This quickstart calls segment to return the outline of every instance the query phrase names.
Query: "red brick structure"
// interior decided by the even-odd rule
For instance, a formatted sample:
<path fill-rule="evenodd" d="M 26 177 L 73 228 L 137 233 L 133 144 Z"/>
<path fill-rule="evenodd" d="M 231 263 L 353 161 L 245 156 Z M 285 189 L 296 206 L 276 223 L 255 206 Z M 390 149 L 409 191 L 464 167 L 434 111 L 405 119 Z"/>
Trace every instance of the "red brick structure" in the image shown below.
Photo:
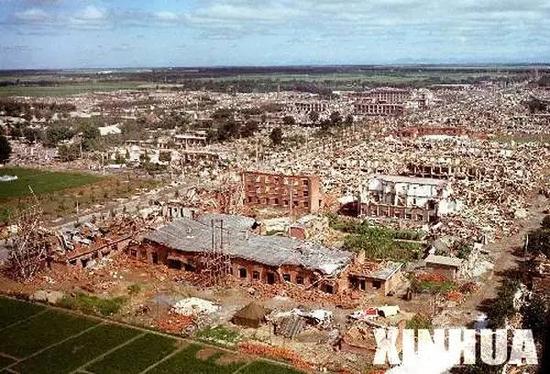
<path fill-rule="evenodd" d="M 322 205 L 322 196 L 320 190 L 320 179 L 318 176 L 298 175 L 285 175 L 273 173 L 245 171 L 242 175 L 242 180 L 244 187 L 244 205 L 251 207 L 265 207 L 282 208 L 287 209 L 293 213 L 317 213 Z"/>
<path fill-rule="evenodd" d="M 212 250 L 213 243 L 221 244 L 219 250 L 230 256 L 230 273 L 245 282 L 256 282 L 271 284 L 286 282 L 307 287 L 317 287 L 326 292 L 333 293 L 339 292 L 347 287 L 347 280 L 338 277 L 352 260 L 353 256 L 350 252 L 327 248 L 319 244 L 278 236 L 261 236 L 245 231 L 230 229 L 233 225 L 229 216 L 225 216 L 224 228 L 211 226 L 196 220 L 181 218 L 146 235 L 141 245 L 129 248 L 127 252 L 130 256 L 152 264 L 165 265 L 174 269 L 202 273 L 205 268 L 205 255 Z M 223 230 L 223 246 L 221 235 Z"/>

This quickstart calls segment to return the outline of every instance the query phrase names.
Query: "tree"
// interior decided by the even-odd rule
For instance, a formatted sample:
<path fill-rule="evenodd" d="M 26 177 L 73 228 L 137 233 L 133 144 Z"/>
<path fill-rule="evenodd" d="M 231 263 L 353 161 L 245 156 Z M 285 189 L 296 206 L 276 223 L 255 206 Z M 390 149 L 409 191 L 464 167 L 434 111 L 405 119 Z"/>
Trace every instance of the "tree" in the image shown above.
<path fill-rule="evenodd" d="M 256 121 L 252 120 L 249 120 L 242 129 L 241 131 L 241 135 L 244 137 L 248 137 L 254 135 L 259 129 L 258 123 Z"/>
<path fill-rule="evenodd" d="M 525 329 L 531 329 L 536 339 L 538 340 L 542 338 L 544 333 L 546 323 L 547 311 L 548 307 L 543 297 L 535 297 L 523 308 L 523 325 Z"/>
<path fill-rule="evenodd" d="M 80 126 L 80 131 L 82 135 L 82 146 L 84 150 L 88 151 L 93 149 L 97 139 L 100 137 L 100 133 L 97 127 L 90 123 L 86 123 Z"/>
<path fill-rule="evenodd" d="M 310 120 L 313 124 L 317 123 L 320 117 L 319 113 L 315 111 L 310 111 L 312 112 L 309 112 L 308 116 Z"/>
<path fill-rule="evenodd" d="M 232 119 L 230 119 L 222 124 L 220 128 L 218 130 L 218 138 L 220 141 L 224 141 L 235 137 L 239 135 L 241 126 L 240 123 Z"/>
<path fill-rule="evenodd" d="M 277 127 L 273 129 L 270 134 L 270 140 L 272 141 L 273 145 L 278 145 L 282 144 L 283 138 L 283 132 L 281 128 L 279 127 Z"/>
<path fill-rule="evenodd" d="M 11 146 L 8 140 L 4 135 L 0 135 L 0 163 L 5 163 L 9 160 L 12 150 Z"/>
<path fill-rule="evenodd" d="M 541 225 L 543 229 L 550 229 L 550 215 L 546 215 L 543 219 Z"/>
<path fill-rule="evenodd" d="M 169 152 L 160 152 L 159 155 L 159 161 L 164 162 L 171 162 L 171 152 L 167 151 Z"/>
<path fill-rule="evenodd" d="M 34 143 L 40 139 L 41 138 L 41 134 L 40 130 L 29 127 L 25 127 L 23 130 L 23 135 L 28 142 L 30 143 Z"/>
<path fill-rule="evenodd" d="M 296 124 L 295 118 L 291 116 L 284 116 L 282 120 L 284 125 L 287 126 L 292 126 Z"/>
<path fill-rule="evenodd" d="M 331 126 L 332 126 L 332 122 L 328 119 L 322 119 L 320 123 L 321 130 L 326 131 L 328 131 Z"/>
<path fill-rule="evenodd" d="M 52 147 L 56 146 L 60 141 L 67 140 L 71 139 L 74 135 L 73 131 L 70 127 L 64 126 L 58 126 L 54 127 L 51 127 L 47 129 L 45 137 L 45 144 Z"/>
<path fill-rule="evenodd" d="M 334 111 L 336 112 L 332 112 L 330 116 L 330 121 L 332 126 L 337 127 L 341 125 L 342 123 L 342 117 L 338 111 Z"/>
<path fill-rule="evenodd" d="M 63 162 L 66 162 L 73 161 L 79 158 L 79 152 L 80 154 L 79 147 L 75 144 L 72 144 L 68 145 L 60 145 L 57 150 L 58 150 L 58 155 L 59 159 Z"/>

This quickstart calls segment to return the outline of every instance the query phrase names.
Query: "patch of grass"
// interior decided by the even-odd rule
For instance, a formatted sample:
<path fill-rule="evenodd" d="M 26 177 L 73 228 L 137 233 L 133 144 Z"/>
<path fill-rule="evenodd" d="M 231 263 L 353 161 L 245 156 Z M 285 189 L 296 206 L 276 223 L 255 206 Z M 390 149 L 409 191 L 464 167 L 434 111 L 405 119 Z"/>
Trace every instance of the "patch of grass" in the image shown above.
<path fill-rule="evenodd" d="M 0 357 L 0 370 L 10 365 L 16 361 L 12 359 L 7 357 L 1 356 Z"/>
<path fill-rule="evenodd" d="M 82 293 L 78 293 L 73 296 L 65 295 L 59 303 L 60 306 L 71 309 L 80 311 L 89 314 L 95 314 L 105 316 L 110 316 L 117 313 L 126 301 L 126 298 L 122 297 L 117 297 L 108 299 Z"/>
<path fill-rule="evenodd" d="M 141 286 L 138 284 L 133 284 L 129 286 L 128 286 L 127 290 L 129 295 L 132 296 L 139 294 L 141 290 Z"/>
<path fill-rule="evenodd" d="M 215 362 L 222 356 L 222 352 L 217 353 L 204 360 L 197 358 L 197 354 L 203 347 L 199 345 L 193 344 L 188 347 L 149 371 L 148 374 L 171 374 L 175 373 L 204 374 L 228 374 L 232 373 L 244 365 L 244 362 L 239 362 L 229 363 L 225 365 Z"/>
<path fill-rule="evenodd" d="M 413 278 L 411 282 L 411 289 L 415 292 L 422 293 L 439 294 L 443 294 L 455 289 L 457 284 L 449 280 L 435 281 L 437 280 L 425 280 Z"/>
<path fill-rule="evenodd" d="M 8 174 L 10 170 L 23 170 L 22 180 L 11 182 L 0 182 L 0 202 L 0 223 L 7 221 L 10 215 L 27 206 L 33 201 L 27 186 L 30 184 L 37 195 L 45 214 L 46 219 L 50 218 L 65 217 L 75 213 L 77 202 L 80 209 L 85 209 L 94 205 L 112 201 L 119 198 L 126 198 L 139 191 L 152 188 L 162 183 L 149 179 L 135 178 L 129 175 L 102 177 L 86 174 L 37 171 L 42 177 L 35 177 L 29 174 L 33 169 L 5 168 L 0 170 L 0 175 Z M 11 190 L 12 183 L 24 183 L 15 188 L 15 192 Z M 12 197 L 2 197 L 1 192 Z M 68 174 L 70 181 L 64 181 Z M 54 189 L 55 184 L 58 189 Z"/>
<path fill-rule="evenodd" d="M 141 372 L 154 363 L 160 360 L 172 352 L 177 348 L 176 341 L 177 340 L 152 334 L 147 334 L 140 338 L 108 355 L 101 360 L 87 367 L 87 370 L 95 373 L 108 374 L 136 374 Z"/>
<path fill-rule="evenodd" d="M 407 321 L 406 324 L 406 328 L 409 329 L 417 330 L 422 329 L 426 329 L 431 330 L 433 327 L 431 320 L 426 316 L 421 314 L 415 314 L 415 315 L 412 319 Z"/>
<path fill-rule="evenodd" d="M 5 175 L 15 175 L 19 179 L 8 182 L 0 182 L 0 199 L 4 198 L 21 197 L 26 196 L 31 194 L 28 185 L 32 188 L 35 194 L 39 195 L 44 193 L 48 193 L 93 183 L 98 181 L 102 178 L 89 174 L 42 171 L 42 170 L 22 168 L 1 168 L 0 174 Z"/>
<path fill-rule="evenodd" d="M 40 315 L 14 326 L 8 328 L 2 331 L 2 339 L 0 339 L 0 351 L 15 357 L 23 358 L 54 343 L 67 338 L 97 324 L 97 322 L 87 319 L 56 311 L 50 310 Z"/>
<path fill-rule="evenodd" d="M 2 297 L 0 297 L 0 328 L 3 328 L 11 324 L 16 322 L 27 318 L 43 310 L 45 308 L 42 306 L 23 302 Z"/>
<path fill-rule="evenodd" d="M 233 345 L 238 342 L 240 338 L 240 334 L 236 331 L 227 328 L 220 325 L 215 327 L 207 327 L 197 332 L 196 337 L 199 339 L 211 342 L 213 342 L 225 345 Z"/>
<path fill-rule="evenodd" d="M 360 222 L 354 220 L 344 219 L 335 215 L 329 215 L 329 224 L 331 228 L 348 234 L 344 239 L 344 248 L 351 251 L 364 251 L 368 259 L 373 260 L 380 260 L 384 259 L 400 261 L 409 261 L 418 259 L 421 253 L 422 247 L 422 243 L 401 241 L 399 240 L 420 240 L 424 235 L 422 231 L 408 230 L 399 230 L 371 225 L 368 221 Z"/>
<path fill-rule="evenodd" d="M 298 374 L 303 373 L 295 369 L 262 361 L 255 361 L 241 370 L 239 373 L 244 374 Z"/>
<path fill-rule="evenodd" d="M 68 340 L 16 365 L 14 369 L 22 373 L 45 374 L 55 373 L 57 374 L 70 373 L 87 362 L 117 346 L 118 346 L 141 333 L 137 330 L 109 324 L 101 325 L 81 335 Z"/>

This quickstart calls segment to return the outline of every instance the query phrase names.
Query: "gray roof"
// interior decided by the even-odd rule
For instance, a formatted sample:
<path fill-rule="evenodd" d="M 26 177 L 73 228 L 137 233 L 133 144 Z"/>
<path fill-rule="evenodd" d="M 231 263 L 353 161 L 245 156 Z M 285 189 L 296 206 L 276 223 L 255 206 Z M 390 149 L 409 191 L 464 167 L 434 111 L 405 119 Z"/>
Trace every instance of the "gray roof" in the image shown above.
<path fill-rule="evenodd" d="M 373 179 L 378 179 L 390 182 L 397 183 L 417 184 L 421 185 L 425 185 L 444 186 L 448 184 L 448 181 L 439 179 L 429 178 L 414 177 L 395 175 L 376 175 Z"/>
<path fill-rule="evenodd" d="M 211 221 L 214 220 L 214 226 L 219 228 L 221 225 L 221 221 L 223 221 L 223 228 L 225 229 L 239 231 L 245 231 L 249 230 L 253 227 L 256 222 L 254 218 L 239 215 L 235 215 L 215 213 L 207 213 L 200 216 L 197 220 L 202 223 L 206 225 L 210 228 L 211 226 Z"/>
<path fill-rule="evenodd" d="M 353 254 L 346 251 L 330 249 L 318 244 L 286 237 L 276 236 L 261 236 L 233 230 L 224 229 L 223 238 L 225 252 L 235 257 L 277 267 L 284 265 L 302 266 L 309 269 L 319 271 L 324 274 L 331 275 L 335 274 L 351 261 Z M 144 239 L 184 252 L 199 253 L 211 249 L 212 235 L 210 225 L 186 218 L 181 218 L 146 235 Z M 216 241 L 220 243 L 220 230 L 216 229 Z"/>
<path fill-rule="evenodd" d="M 390 278 L 398 271 L 403 267 L 403 263 L 388 261 L 389 262 L 385 263 L 383 268 L 374 271 L 369 274 L 369 277 L 376 279 L 387 280 Z"/>
<path fill-rule="evenodd" d="M 425 263 L 428 264 L 428 263 L 449 266 L 454 267 L 458 267 L 457 268 L 461 266 L 463 262 L 464 261 L 460 259 L 455 257 L 442 256 L 438 255 L 430 255 L 424 259 Z"/>

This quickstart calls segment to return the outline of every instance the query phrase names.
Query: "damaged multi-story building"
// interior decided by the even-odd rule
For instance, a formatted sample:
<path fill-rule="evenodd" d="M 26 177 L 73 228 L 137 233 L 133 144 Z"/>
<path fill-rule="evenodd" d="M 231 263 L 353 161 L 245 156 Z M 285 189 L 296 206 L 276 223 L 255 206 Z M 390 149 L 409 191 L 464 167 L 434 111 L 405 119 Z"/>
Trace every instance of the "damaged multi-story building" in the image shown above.
<path fill-rule="evenodd" d="M 322 205 L 322 196 L 320 188 L 320 177 L 312 175 L 286 175 L 274 173 L 249 171 L 245 171 L 242 175 L 242 179 L 244 194 L 244 204 L 251 207 L 270 208 L 282 208 L 287 209 L 293 213 L 314 213 L 318 212 Z"/>
<path fill-rule="evenodd" d="M 404 106 L 402 104 L 390 103 L 382 103 L 363 101 L 358 101 L 354 103 L 354 113 L 357 115 L 380 116 L 398 116 L 404 114 L 405 110 Z"/>
<path fill-rule="evenodd" d="M 433 223 L 438 221 L 441 216 L 453 212 L 457 207 L 457 203 L 451 199 L 452 189 L 448 181 L 434 179 L 389 175 L 379 175 L 372 178 L 364 185 L 360 195 L 361 215 L 372 217 L 383 217 L 412 220 L 424 223 Z"/>

